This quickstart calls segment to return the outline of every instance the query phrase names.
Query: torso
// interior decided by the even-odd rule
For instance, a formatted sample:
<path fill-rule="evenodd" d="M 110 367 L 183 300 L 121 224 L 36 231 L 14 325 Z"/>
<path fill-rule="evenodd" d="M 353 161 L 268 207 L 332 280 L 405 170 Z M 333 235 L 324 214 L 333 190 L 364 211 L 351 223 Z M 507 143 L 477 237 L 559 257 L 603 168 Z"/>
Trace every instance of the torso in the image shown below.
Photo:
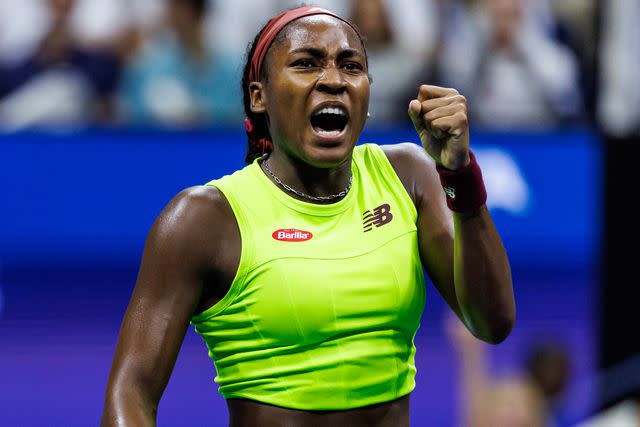
<path fill-rule="evenodd" d="M 231 427 L 256 426 L 324 426 L 328 425 L 371 426 L 409 426 L 409 408 L 410 394 L 392 401 L 343 411 L 307 411 L 290 409 L 261 403 L 253 400 L 233 398 L 227 399 Z M 208 187 L 209 191 L 217 193 L 213 199 L 217 201 L 216 227 L 209 228 L 216 234 L 209 240 L 219 243 L 206 250 L 210 252 L 206 256 L 211 263 L 201 274 L 202 279 L 206 284 L 205 289 L 196 313 L 199 313 L 214 305 L 226 295 L 238 269 L 241 251 L 241 238 L 237 222 L 229 204 L 216 188 Z M 415 203 L 415 196 L 412 192 L 414 185 L 399 173 L 397 173 Z M 385 151 L 395 171 L 403 170 L 391 152 Z"/>
<path fill-rule="evenodd" d="M 392 401 L 344 411 L 300 411 L 268 405 L 246 399 L 227 399 L 227 405 L 229 412 L 229 427 L 276 427 L 280 426 L 295 427 L 347 426 L 354 427 L 364 426 L 373 427 L 402 427 L 409 426 L 410 394 Z"/>

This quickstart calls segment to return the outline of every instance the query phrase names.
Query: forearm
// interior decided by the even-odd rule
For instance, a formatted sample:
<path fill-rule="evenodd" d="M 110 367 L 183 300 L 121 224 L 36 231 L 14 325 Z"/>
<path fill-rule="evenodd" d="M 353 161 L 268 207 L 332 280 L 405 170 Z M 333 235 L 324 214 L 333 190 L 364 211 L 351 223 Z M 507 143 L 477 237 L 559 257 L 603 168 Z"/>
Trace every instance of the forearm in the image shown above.
<path fill-rule="evenodd" d="M 426 155 L 416 155 L 415 173 L 418 177 L 417 192 L 416 205 L 419 212 L 418 221 L 420 254 L 427 272 L 445 300 L 477 338 L 492 343 L 502 342 L 512 329 L 515 318 L 515 308 L 509 263 L 502 243 L 486 206 L 486 195 L 481 172 L 469 147 L 469 135 L 466 98 L 453 89 L 422 85 L 419 90 L 418 97 L 409 103 L 409 114 L 426 152 L 436 164 L 435 169 L 423 160 Z M 453 231 L 451 227 L 451 211 L 453 211 Z"/>
<path fill-rule="evenodd" d="M 455 232 L 453 269 L 455 292 L 460 311 L 468 327 L 478 338 L 491 343 L 499 343 L 508 336 L 515 320 L 515 306 L 509 262 L 506 253 L 492 219 L 485 205 L 473 213 L 454 213 L 454 226 Z"/>

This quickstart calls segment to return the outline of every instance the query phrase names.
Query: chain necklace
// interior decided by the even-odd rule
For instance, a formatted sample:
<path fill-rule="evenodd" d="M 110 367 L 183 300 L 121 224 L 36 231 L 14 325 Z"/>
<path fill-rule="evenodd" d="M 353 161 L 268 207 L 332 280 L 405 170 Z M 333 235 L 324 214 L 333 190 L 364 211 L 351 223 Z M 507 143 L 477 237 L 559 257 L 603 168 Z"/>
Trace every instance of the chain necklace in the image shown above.
<path fill-rule="evenodd" d="M 316 196 L 308 195 L 297 190 L 284 183 L 271 171 L 267 165 L 268 154 L 264 154 L 262 158 L 262 163 L 266 171 L 278 185 L 285 189 L 285 190 L 305 199 L 318 202 L 331 201 L 346 196 L 350 189 L 352 184 L 352 175 L 350 176 L 349 181 L 346 188 L 342 191 L 336 194 L 325 196 Z"/>

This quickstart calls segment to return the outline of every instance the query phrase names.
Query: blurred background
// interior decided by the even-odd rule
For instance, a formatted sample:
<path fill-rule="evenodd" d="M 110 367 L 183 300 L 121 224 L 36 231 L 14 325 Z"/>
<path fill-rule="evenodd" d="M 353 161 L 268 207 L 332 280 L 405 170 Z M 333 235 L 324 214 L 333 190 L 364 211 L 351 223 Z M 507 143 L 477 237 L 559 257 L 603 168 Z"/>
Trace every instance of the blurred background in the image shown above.
<path fill-rule="evenodd" d="M 639 233 L 631 211 L 640 142 L 640 86 L 636 81 L 640 58 L 640 2 L 631 0 L 338 0 L 313 2 L 351 19 L 366 37 L 372 77 L 371 116 L 361 142 L 392 143 L 417 140 L 405 111 L 421 83 L 455 87 L 469 99 L 472 144 L 483 169 L 489 195 L 488 203 L 511 259 L 518 313 L 517 325 L 508 340 L 496 348 L 473 340 L 448 313 L 442 300 L 429 285 L 425 314 L 416 339 L 418 376 L 412 399 L 412 426 L 640 426 L 640 342 L 635 306 L 640 296 L 636 273 Z M 119 326 L 134 284 L 145 236 L 157 214 L 176 192 L 242 168 L 245 148 L 240 81 L 246 46 L 270 16 L 302 2 L 281 0 L 0 0 L 0 419 L 0 425 L 41 426 L 97 425 Z M 226 426 L 227 410 L 213 383 L 214 370 L 201 339 L 190 329 L 159 409 L 159 425 Z"/>

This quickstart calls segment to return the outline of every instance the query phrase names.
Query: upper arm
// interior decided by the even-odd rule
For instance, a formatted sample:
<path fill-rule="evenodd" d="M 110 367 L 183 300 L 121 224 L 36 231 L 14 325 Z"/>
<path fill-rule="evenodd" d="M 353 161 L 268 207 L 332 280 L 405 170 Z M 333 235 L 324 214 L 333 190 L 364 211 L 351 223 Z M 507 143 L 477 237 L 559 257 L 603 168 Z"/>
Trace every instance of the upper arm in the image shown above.
<path fill-rule="evenodd" d="M 201 274 L 210 259 L 207 248 L 215 238 L 216 220 L 221 205 L 225 202 L 217 189 L 210 187 L 195 187 L 183 191 L 172 200 L 154 222 L 147 239 L 136 284 L 122 324 L 108 386 L 107 401 L 119 398 L 125 399 L 132 391 L 141 392 L 152 402 L 158 402 L 171 373 L 190 320 L 200 300 L 204 286 Z"/>
<path fill-rule="evenodd" d="M 426 271 L 434 285 L 450 307 L 460 316 L 460 312 L 454 288 L 453 271 L 454 247 L 454 229 L 452 212 L 448 209 L 434 161 L 421 146 L 411 143 L 402 143 L 382 147 L 396 173 L 415 204 L 418 214 L 417 222 L 420 257 Z"/>

